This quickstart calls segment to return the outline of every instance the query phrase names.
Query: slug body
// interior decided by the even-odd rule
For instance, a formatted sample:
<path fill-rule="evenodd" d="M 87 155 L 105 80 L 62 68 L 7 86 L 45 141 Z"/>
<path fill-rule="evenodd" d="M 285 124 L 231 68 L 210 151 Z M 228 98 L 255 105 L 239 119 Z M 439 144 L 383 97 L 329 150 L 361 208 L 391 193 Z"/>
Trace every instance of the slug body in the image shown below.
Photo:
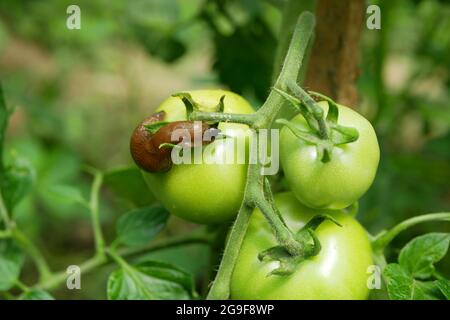
<path fill-rule="evenodd" d="M 179 121 L 171 122 L 163 126 L 155 133 L 151 133 L 145 126 L 153 123 L 164 121 L 165 116 L 165 112 L 161 111 L 143 120 L 136 128 L 133 132 L 130 142 L 130 152 L 136 164 L 142 169 L 148 172 L 161 172 L 168 171 L 172 165 L 171 153 L 172 149 L 168 146 L 164 146 L 164 144 L 178 145 L 184 148 L 188 148 L 200 146 L 209 143 L 213 141 L 218 132 L 217 128 L 211 128 L 208 124 L 198 121 Z M 210 138 L 204 141 L 203 138 L 207 133 Z"/>

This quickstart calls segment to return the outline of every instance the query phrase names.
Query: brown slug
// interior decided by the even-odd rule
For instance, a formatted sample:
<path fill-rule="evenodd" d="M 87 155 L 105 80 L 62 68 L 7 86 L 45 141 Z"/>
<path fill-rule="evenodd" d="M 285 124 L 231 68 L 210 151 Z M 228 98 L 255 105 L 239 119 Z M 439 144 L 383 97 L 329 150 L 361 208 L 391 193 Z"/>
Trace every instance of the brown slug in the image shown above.
<path fill-rule="evenodd" d="M 159 147 L 167 143 L 181 146 L 182 147 L 195 147 L 213 142 L 218 129 L 212 128 L 206 123 L 198 121 L 177 121 L 166 124 L 154 133 L 149 132 L 145 126 L 155 122 L 163 121 L 165 116 L 165 112 L 161 111 L 143 120 L 136 128 L 131 136 L 130 145 L 130 152 L 136 164 L 142 169 L 148 172 L 161 172 L 168 171 L 172 165 L 171 154 L 172 148 L 168 147 Z M 212 138 L 211 141 L 203 141 L 204 134 L 209 130 L 212 130 L 209 133 Z M 196 134 L 200 136 L 200 144 L 194 139 Z M 180 130 L 179 134 L 173 135 L 175 130 Z"/>

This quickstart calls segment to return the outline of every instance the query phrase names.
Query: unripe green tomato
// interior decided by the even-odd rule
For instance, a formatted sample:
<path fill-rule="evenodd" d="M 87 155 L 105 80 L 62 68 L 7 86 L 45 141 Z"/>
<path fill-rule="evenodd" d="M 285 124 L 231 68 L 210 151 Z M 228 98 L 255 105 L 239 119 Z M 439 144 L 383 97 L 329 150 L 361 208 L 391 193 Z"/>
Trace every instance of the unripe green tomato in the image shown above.
<path fill-rule="evenodd" d="M 339 209 L 347 207 L 357 201 L 370 187 L 375 177 L 379 161 L 380 151 L 375 131 L 369 121 L 355 111 L 347 107 L 338 105 L 339 115 L 337 124 L 357 128 L 360 137 L 354 142 L 333 147 L 331 161 L 324 163 L 318 156 L 316 146 L 302 140 L 293 134 L 287 127 L 283 127 L 280 134 L 280 159 L 289 187 L 298 199 L 307 206 L 313 208 L 322 208 Z M 302 115 L 298 115 L 290 121 L 304 130 L 310 129 Z M 328 110 L 328 102 L 320 102 L 319 104 L 327 114 Z"/>
<path fill-rule="evenodd" d="M 211 151 L 206 153 L 206 163 L 196 164 L 174 164 L 168 172 L 150 173 L 144 172 L 144 176 L 151 190 L 159 201 L 173 214 L 190 221 L 202 224 L 212 224 L 225 222 L 232 219 L 237 213 L 243 197 L 247 172 L 247 163 L 212 163 L 217 159 L 221 159 L 235 148 L 235 156 L 238 140 L 247 134 L 245 130 L 249 128 L 245 125 L 230 123 L 220 123 L 218 128 L 223 131 L 231 138 L 219 139 L 202 148 Z M 253 109 L 245 99 L 234 93 L 222 90 L 197 90 L 189 92 L 196 103 L 212 109 L 205 109 L 201 111 L 213 111 L 224 94 L 224 112 L 247 114 L 254 113 Z M 161 104 L 157 111 L 166 111 L 165 121 L 175 121 L 186 120 L 186 109 L 180 98 L 170 97 Z"/>
<path fill-rule="evenodd" d="M 343 227 L 339 227 L 331 221 L 324 221 L 315 232 L 321 244 L 322 248 L 317 256 L 311 257 L 298 264 L 293 274 L 286 276 L 274 275 L 266 276 L 278 266 L 278 262 L 260 262 L 257 257 L 260 252 L 278 244 L 268 223 L 258 209 L 253 212 L 233 273 L 231 281 L 231 299 L 253 299 L 258 300 L 275 299 L 298 300 L 328 300 L 367 299 L 369 292 L 367 281 L 369 276 L 368 269 L 373 263 L 371 247 L 366 231 L 354 218 L 342 211 L 318 210 L 308 208 L 301 204 L 290 192 L 275 194 L 275 202 L 288 227 L 295 232 L 303 226 L 316 214 L 325 213 L 332 215 Z"/>

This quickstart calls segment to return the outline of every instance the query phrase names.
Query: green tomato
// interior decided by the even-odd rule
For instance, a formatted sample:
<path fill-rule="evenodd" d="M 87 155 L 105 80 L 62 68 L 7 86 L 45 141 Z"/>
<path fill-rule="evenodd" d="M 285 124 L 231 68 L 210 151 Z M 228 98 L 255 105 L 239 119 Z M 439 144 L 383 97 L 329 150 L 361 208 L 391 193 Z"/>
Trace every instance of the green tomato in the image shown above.
<path fill-rule="evenodd" d="M 299 201 L 312 208 L 322 208 L 339 209 L 347 207 L 358 200 L 369 188 L 375 177 L 379 161 L 379 146 L 375 132 L 370 122 L 352 109 L 339 105 L 339 111 L 338 124 L 356 128 L 359 133 L 359 138 L 354 142 L 333 147 L 331 161 L 324 163 L 318 158 L 316 146 L 299 139 L 286 126 L 281 130 L 280 139 L 280 160 L 289 186 Z M 290 120 L 304 130 L 310 130 L 303 116 L 299 115 Z M 328 109 L 328 102 L 320 102 L 319 104 L 327 114 Z"/>
<path fill-rule="evenodd" d="M 234 151 L 240 138 L 246 139 L 246 125 L 230 123 L 219 123 L 219 129 L 225 132 L 229 138 L 217 140 L 208 145 L 201 148 L 204 153 L 203 163 L 199 164 L 174 164 L 169 171 L 160 173 L 144 173 L 144 177 L 155 196 L 172 214 L 193 222 L 204 224 L 221 223 L 232 219 L 236 215 L 242 200 L 246 181 L 247 169 L 247 162 L 220 163 L 220 159 L 224 159 L 230 152 Z M 234 113 L 249 114 L 255 112 L 249 103 L 240 96 L 231 92 L 222 90 L 198 90 L 189 92 L 195 102 L 207 108 L 201 111 L 214 111 L 221 97 L 225 94 L 224 105 L 224 113 Z M 157 111 L 166 111 L 165 121 L 177 121 L 186 120 L 186 109 L 180 98 L 171 97 L 164 101 Z"/>
<path fill-rule="evenodd" d="M 278 266 L 278 262 L 260 262 L 257 257 L 260 252 L 278 244 L 269 225 L 259 210 L 254 211 L 238 257 L 231 281 L 231 298 L 236 299 L 287 299 L 291 300 L 366 299 L 369 293 L 367 283 L 368 275 L 368 267 L 372 265 L 371 248 L 366 231 L 355 219 L 342 211 L 316 210 L 305 207 L 290 193 L 275 194 L 275 202 L 281 213 L 288 227 L 292 230 L 297 231 L 309 221 L 315 214 L 324 213 L 332 215 L 343 227 L 339 227 L 331 221 L 324 221 L 315 231 L 322 247 L 318 255 L 307 259 L 299 264 L 293 274 L 287 276 L 271 275 L 266 275 Z"/>

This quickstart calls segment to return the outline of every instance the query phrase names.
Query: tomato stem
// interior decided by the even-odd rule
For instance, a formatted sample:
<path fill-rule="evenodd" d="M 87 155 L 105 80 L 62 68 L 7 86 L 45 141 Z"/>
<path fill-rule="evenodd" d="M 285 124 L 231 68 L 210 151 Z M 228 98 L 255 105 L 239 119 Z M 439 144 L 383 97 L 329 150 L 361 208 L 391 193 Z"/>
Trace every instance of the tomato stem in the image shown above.
<path fill-rule="evenodd" d="M 230 284 L 234 267 L 239 254 L 240 248 L 245 235 L 251 214 L 255 207 L 259 207 L 264 213 L 275 232 L 277 238 L 282 244 L 287 246 L 291 252 L 296 253 L 300 244 L 298 244 L 278 213 L 275 207 L 270 201 L 272 194 L 270 189 L 264 188 L 265 179 L 261 174 L 261 164 L 250 161 L 248 168 L 247 181 L 242 204 L 230 234 L 218 272 L 206 299 L 228 299 L 230 295 Z M 285 89 L 289 81 L 296 81 L 302 66 L 304 57 L 313 32 L 315 21 L 314 15 L 309 12 L 303 12 L 298 19 L 282 69 L 274 87 Z M 281 109 L 285 104 L 283 98 L 272 89 L 267 99 L 255 114 L 251 116 L 252 120 L 247 124 L 256 130 L 271 128 Z M 233 119 L 242 120 L 241 115 L 214 114 L 215 119 L 209 119 L 211 112 L 202 120 L 215 120 L 220 117 L 233 123 Z M 194 119 L 199 120 L 198 115 L 193 112 Z M 250 148 L 255 147 L 251 144 Z"/>
<path fill-rule="evenodd" d="M 23 249 L 23 250 L 27 252 L 32 259 L 39 273 L 40 280 L 45 280 L 51 277 L 52 273 L 48 264 L 46 260 L 40 251 L 28 237 L 21 231 L 16 227 L 12 227 L 11 232 L 12 232 L 12 236 Z"/>
<path fill-rule="evenodd" d="M 373 238 L 372 245 L 374 252 L 383 252 L 383 251 L 399 233 L 411 227 L 421 223 L 435 221 L 450 221 L 450 212 L 444 212 L 440 213 L 433 213 L 417 216 L 403 221 L 387 231 L 383 231 Z"/>
<path fill-rule="evenodd" d="M 0 188 L 0 219 L 3 220 L 5 227 L 7 230 L 10 229 L 11 225 L 11 221 L 9 217 L 9 214 L 3 199 L 3 196 Z"/>
<path fill-rule="evenodd" d="M 10 219 L 8 210 L 5 205 L 2 193 L 0 188 L 0 217 L 4 222 L 6 230 L 1 231 L 0 238 L 12 238 L 29 254 L 33 261 L 39 273 L 40 279 L 48 279 L 51 275 L 51 271 L 48 264 L 46 260 L 40 251 L 28 237 L 18 229 L 14 221 Z"/>
<path fill-rule="evenodd" d="M 89 205 L 89 209 L 94 233 L 96 252 L 99 256 L 103 256 L 105 253 L 105 243 L 102 232 L 101 227 L 99 213 L 99 194 L 100 190 L 103 180 L 103 175 L 100 171 L 96 170 L 91 170 L 94 176 L 94 180 L 92 184 Z"/>
<path fill-rule="evenodd" d="M 255 114 L 235 114 L 219 112 L 211 112 L 193 111 L 190 115 L 190 120 L 207 121 L 228 122 L 245 124 L 252 127 L 254 123 L 256 118 Z"/>
<path fill-rule="evenodd" d="M 210 290 L 206 298 L 209 300 L 221 300 L 228 299 L 230 294 L 230 283 L 235 264 L 245 235 L 250 217 L 253 210 L 253 207 L 247 204 L 244 200 L 231 230 L 219 268 L 218 272 L 213 282 Z"/>
<path fill-rule="evenodd" d="M 114 252 L 123 258 L 131 257 L 146 252 L 144 253 L 154 252 L 169 248 L 192 244 L 209 244 L 211 240 L 209 234 L 206 234 L 202 229 L 201 232 L 198 231 L 185 235 L 168 239 L 161 240 L 142 247 L 132 247 L 115 250 Z M 89 259 L 79 265 L 82 274 L 84 275 L 95 270 L 100 267 L 112 262 L 112 258 L 106 254 L 102 256 L 96 255 Z M 66 269 L 54 274 L 50 277 L 46 279 L 42 279 L 33 287 L 44 290 L 50 290 L 55 288 L 66 281 L 67 277 Z M 105 248 L 105 252 L 109 251 L 111 248 Z"/>
<path fill-rule="evenodd" d="M 279 36 L 279 39 L 277 47 L 273 71 L 273 82 L 276 81 L 282 67 L 287 51 L 289 47 L 293 32 L 294 32 L 298 18 L 300 13 L 306 11 L 314 12 L 315 10 L 316 0 L 304 0 L 300 1 L 284 1 L 282 8 L 282 18 Z M 306 71 L 306 68 L 300 70 L 298 78 L 300 81 Z"/>

